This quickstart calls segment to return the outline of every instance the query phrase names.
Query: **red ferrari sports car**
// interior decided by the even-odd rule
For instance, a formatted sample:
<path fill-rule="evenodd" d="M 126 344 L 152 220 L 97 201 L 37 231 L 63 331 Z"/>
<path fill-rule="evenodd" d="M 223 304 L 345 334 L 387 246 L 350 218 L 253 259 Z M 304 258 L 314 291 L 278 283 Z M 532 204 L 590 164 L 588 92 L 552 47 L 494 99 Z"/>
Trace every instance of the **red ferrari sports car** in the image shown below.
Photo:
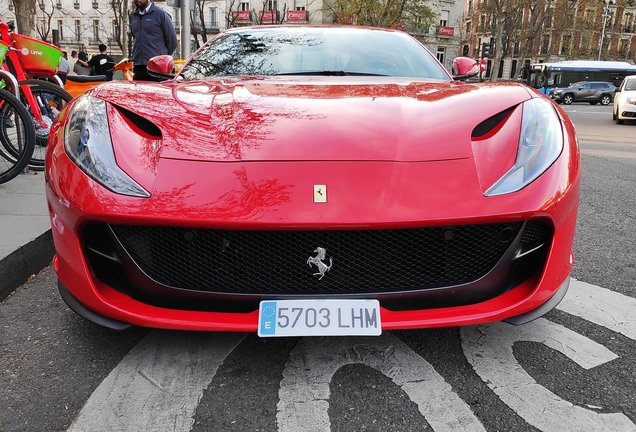
<path fill-rule="evenodd" d="M 553 309 L 566 293 L 573 264 L 572 248 L 580 193 L 580 155 L 574 128 L 564 112 L 548 98 L 519 83 L 469 83 L 454 78 L 421 43 L 404 32 L 382 29 L 327 26 L 262 26 L 225 30 L 201 48 L 173 78 L 159 83 L 114 81 L 98 87 L 73 100 L 59 116 L 46 153 L 46 192 L 57 254 L 54 260 L 61 296 L 75 312 L 89 320 L 114 329 L 136 326 L 176 329 L 258 332 L 261 336 L 316 335 L 375 335 L 384 330 L 477 324 L 502 320 L 521 325 Z M 169 58 L 160 57 L 149 64 L 150 71 L 170 75 Z"/>

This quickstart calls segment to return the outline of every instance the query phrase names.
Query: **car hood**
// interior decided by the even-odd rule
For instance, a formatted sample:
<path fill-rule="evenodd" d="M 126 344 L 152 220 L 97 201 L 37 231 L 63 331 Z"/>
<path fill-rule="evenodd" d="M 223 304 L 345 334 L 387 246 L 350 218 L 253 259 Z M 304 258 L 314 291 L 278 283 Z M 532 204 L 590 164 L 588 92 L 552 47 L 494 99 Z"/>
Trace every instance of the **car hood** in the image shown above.
<path fill-rule="evenodd" d="M 155 124 L 161 132 L 160 158 L 205 161 L 426 161 L 472 158 L 471 133 L 475 127 L 490 117 L 531 98 L 531 94 L 525 86 L 515 83 L 414 82 L 409 80 L 387 82 L 386 78 L 374 77 L 272 77 L 264 79 L 233 79 L 194 81 L 171 81 L 158 84 L 115 82 L 100 87 L 94 94 L 116 106 L 137 114 Z M 129 118 L 134 124 L 135 115 Z"/>

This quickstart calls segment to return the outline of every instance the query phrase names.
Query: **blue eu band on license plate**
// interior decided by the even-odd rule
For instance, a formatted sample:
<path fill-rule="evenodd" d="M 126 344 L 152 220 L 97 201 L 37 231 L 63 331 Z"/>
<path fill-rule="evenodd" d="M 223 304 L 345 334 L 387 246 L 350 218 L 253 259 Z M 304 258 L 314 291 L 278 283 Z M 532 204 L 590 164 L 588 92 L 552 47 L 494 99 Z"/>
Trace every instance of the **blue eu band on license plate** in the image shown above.
<path fill-rule="evenodd" d="M 278 300 L 274 301 L 261 301 L 259 310 L 258 336 L 263 337 L 292 336 L 336 336 L 359 335 L 376 336 L 381 334 L 380 309 L 378 300 Z"/>

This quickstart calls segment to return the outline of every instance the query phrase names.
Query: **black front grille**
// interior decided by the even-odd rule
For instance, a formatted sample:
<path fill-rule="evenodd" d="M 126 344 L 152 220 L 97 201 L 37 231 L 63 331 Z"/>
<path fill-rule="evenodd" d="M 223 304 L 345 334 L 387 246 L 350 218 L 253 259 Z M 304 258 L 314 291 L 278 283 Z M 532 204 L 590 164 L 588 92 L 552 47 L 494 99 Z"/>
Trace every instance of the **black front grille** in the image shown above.
<path fill-rule="evenodd" d="M 136 226 L 112 226 L 115 235 L 138 266 L 155 281 L 173 287 L 224 293 L 273 294 L 304 293 L 366 293 L 380 291 L 399 291 L 459 284 L 469 282 L 484 276 L 497 262 L 521 227 L 521 223 L 473 225 L 444 228 L 362 231 L 235 231 Z M 332 267 L 321 279 L 316 265 L 308 264 L 308 258 L 317 256 L 317 247 L 325 248 L 326 254 L 322 262 Z"/>
<path fill-rule="evenodd" d="M 175 305 L 179 298 L 197 301 L 196 292 L 214 299 L 251 299 L 299 295 L 308 296 L 362 296 L 366 294 L 379 295 L 429 291 L 439 298 L 439 289 L 446 287 L 468 287 L 472 290 L 481 289 L 490 297 L 498 294 L 532 275 L 543 264 L 545 247 L 514 264 L 516 250 L 548 243 L 549 231 L 542 222 L 512 222 L 507 223 L 469 225 L 412 229 L 370 230 L 260 231 L 243 231 L 144 226 L 90 224 L 83 229 L 82 236 L 87 257 L 97 279 L 121 291 L 150 303 Z M 459 304 L 480 301 L 463 290 L 455 290 Z M 311 261 L 319 255 L 319 247 L 324 249 L 324 258 Z M 331 267 L 321 275 L 319 269 L 320 264 Z"/>

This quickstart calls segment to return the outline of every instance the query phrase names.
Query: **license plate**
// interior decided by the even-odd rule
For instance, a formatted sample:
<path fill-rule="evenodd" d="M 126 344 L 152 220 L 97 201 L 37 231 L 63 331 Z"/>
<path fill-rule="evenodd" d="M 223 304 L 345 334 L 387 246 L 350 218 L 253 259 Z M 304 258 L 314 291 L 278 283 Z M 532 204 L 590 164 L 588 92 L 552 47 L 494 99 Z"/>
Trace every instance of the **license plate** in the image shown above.
<path fill-rule="evenodd" d="M 378 336 L 383 331 L 381 327 L 379 302 L 375 300 L 277 300 L 275 301 L 261 301 L 259 310 L 258 336 L 263 337 L 292 336 L 348 336 L 357 335 Z"/>

